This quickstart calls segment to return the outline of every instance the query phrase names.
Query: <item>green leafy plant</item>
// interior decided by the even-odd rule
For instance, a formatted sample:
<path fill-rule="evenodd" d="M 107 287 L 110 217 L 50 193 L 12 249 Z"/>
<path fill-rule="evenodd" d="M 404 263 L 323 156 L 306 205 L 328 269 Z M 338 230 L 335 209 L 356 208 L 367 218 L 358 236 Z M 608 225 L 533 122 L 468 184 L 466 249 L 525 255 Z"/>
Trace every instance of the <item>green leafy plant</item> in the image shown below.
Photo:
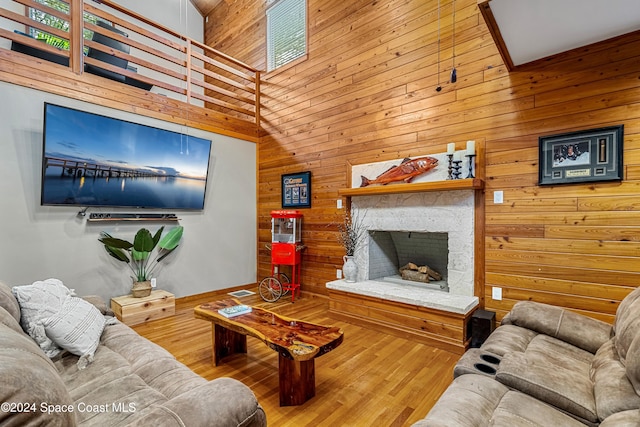
<path fill-rule="evenodd" d="M 107 253 L 118 261 L 126 263 L 131 269 L 134 275 L 134 280 L 139 282 L 150 280 L 157 265 L 178 247 L 183 234 L 183 226 L 177 226 L 169 231 L 164 237 L 161 237 L 164 227 L 161 227 L 153 236 L 148 229 L 144 228 L 140 229 L 135 235 L 133 243 L 122 239 L 116 238 L 105 232 L 101 232 L 98 240 L 103 243 Z"/>

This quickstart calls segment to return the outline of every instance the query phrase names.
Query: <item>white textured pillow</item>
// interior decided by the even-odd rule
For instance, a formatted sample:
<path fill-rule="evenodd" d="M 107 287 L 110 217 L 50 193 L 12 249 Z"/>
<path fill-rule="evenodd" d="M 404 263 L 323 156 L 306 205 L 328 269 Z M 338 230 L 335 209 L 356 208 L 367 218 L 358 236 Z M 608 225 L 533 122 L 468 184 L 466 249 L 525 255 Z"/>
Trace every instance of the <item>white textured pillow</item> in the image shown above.
<path fill-rule="evenodd" d="M 82 369 L 93 360 L 93 356 L 99 344 L 101 335 L 105 326 L 105 319 L 98 309 L 90 303 L 80 298 L 70 296 L 65 299 L 59 312 L 42 321 L 47 336 L 59 346 L 80 357 L 77 368 Z"/>
<path fill-rule="evenodd" d="M 73 294 L 73 290 L 68 289 L 59 279 L 48 279 L 43 281 L 37 281 L 30 285 L 16 286 L 12 288 L 12 292 L 20 306 L 21 312 L 21 317 L 20 322 L 22 327 L 43 350 L 47 356 L 51 358 L 60 353 L 61 349 L 46 336 L 42 324 L 42 320 L 51 316 L 59 312 L 65 299 Z"/>

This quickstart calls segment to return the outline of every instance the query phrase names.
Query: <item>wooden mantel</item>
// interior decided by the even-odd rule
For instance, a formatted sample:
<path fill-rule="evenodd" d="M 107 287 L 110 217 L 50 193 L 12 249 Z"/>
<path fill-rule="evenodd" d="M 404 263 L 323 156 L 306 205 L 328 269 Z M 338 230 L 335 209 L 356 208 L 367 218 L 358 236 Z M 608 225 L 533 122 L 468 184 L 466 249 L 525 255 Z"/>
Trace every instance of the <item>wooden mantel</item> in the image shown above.
<path fill-rule="evenodd" d="M 378 195 L 404 193 L 429 192 L 438 191 L 467 190 L 480 190 L 484 188 L 484 180 L 477 178 L 470 178 L 468 179 L 463 179 L 414 183 L 393 184 L 339 189 L 338 194 L 345 197 L 360 196 Z"/>

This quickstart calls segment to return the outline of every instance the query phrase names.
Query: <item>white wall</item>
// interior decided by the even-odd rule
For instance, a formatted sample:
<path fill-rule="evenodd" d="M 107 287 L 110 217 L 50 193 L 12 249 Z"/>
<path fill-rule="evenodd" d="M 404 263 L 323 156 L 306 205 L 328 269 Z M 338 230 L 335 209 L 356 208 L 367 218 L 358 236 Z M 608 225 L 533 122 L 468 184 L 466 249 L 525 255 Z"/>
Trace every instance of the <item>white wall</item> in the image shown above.
<path fill-rule="evenodd" d="M 48 102 L 205 138 L 213 140 L 205 207 L 202 212 L 176 212 L 185 228 L 182 244 L 158 274 L 159 287 L 181 296 L 191 295 L 255 282 L 257 272 L 256 261 L 256 147 L 253 143 L 194 129 L 189 129 L 166 122 L 82 102 L 0 81 L 0 228 L 2 239 L 0 246 L 0 280 L 10 285 L 25 284 L 50 277 L 57 277 L 80 294 L 99 294 L 106 298 L 129 293 L 130 279 L 126 266 L 110 258 L 97 240 L 101 230 L 131 239 L 142 223 L 89 223 L 77 215 L 79 208 L 40 206 L 41 161 L 44 102 Z M 160 226 L 155 223 L 143 223 L 153 232 Z M 112 209 L 95 209 L 88 212 L 116 211 Z"/>

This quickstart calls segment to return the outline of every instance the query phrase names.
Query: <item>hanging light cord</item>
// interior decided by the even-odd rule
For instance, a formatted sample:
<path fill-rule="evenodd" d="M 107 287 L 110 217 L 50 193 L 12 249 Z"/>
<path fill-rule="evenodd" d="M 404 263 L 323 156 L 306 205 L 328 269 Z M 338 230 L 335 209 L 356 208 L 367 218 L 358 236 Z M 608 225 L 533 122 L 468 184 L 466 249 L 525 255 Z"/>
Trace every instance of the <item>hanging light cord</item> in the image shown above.
<path fill-rule="evenodd" d="M 455 0 L 452 1 L 453 9 L 453 23 L 452 46 L 452 62 L 453 60 L 450 82 L 454 84 L 457 80 L 457 75 L 455 59 L 456 58 L 455 51 L 455 29 L 456 21 L 455 17 L 456 15 L 455 4 Z"/>
<path fill-rule="evenodd" d="M 438 84 L 436 90 L 438 92 L 440 92 L 442 88 L 440 82 L 440 42 L 441 44 L 440 35 L 440 0 L 438 0 L 437 8 L 438 10 L 437 17 L 438 25 L 437 56 L 437 78 Z"/>

